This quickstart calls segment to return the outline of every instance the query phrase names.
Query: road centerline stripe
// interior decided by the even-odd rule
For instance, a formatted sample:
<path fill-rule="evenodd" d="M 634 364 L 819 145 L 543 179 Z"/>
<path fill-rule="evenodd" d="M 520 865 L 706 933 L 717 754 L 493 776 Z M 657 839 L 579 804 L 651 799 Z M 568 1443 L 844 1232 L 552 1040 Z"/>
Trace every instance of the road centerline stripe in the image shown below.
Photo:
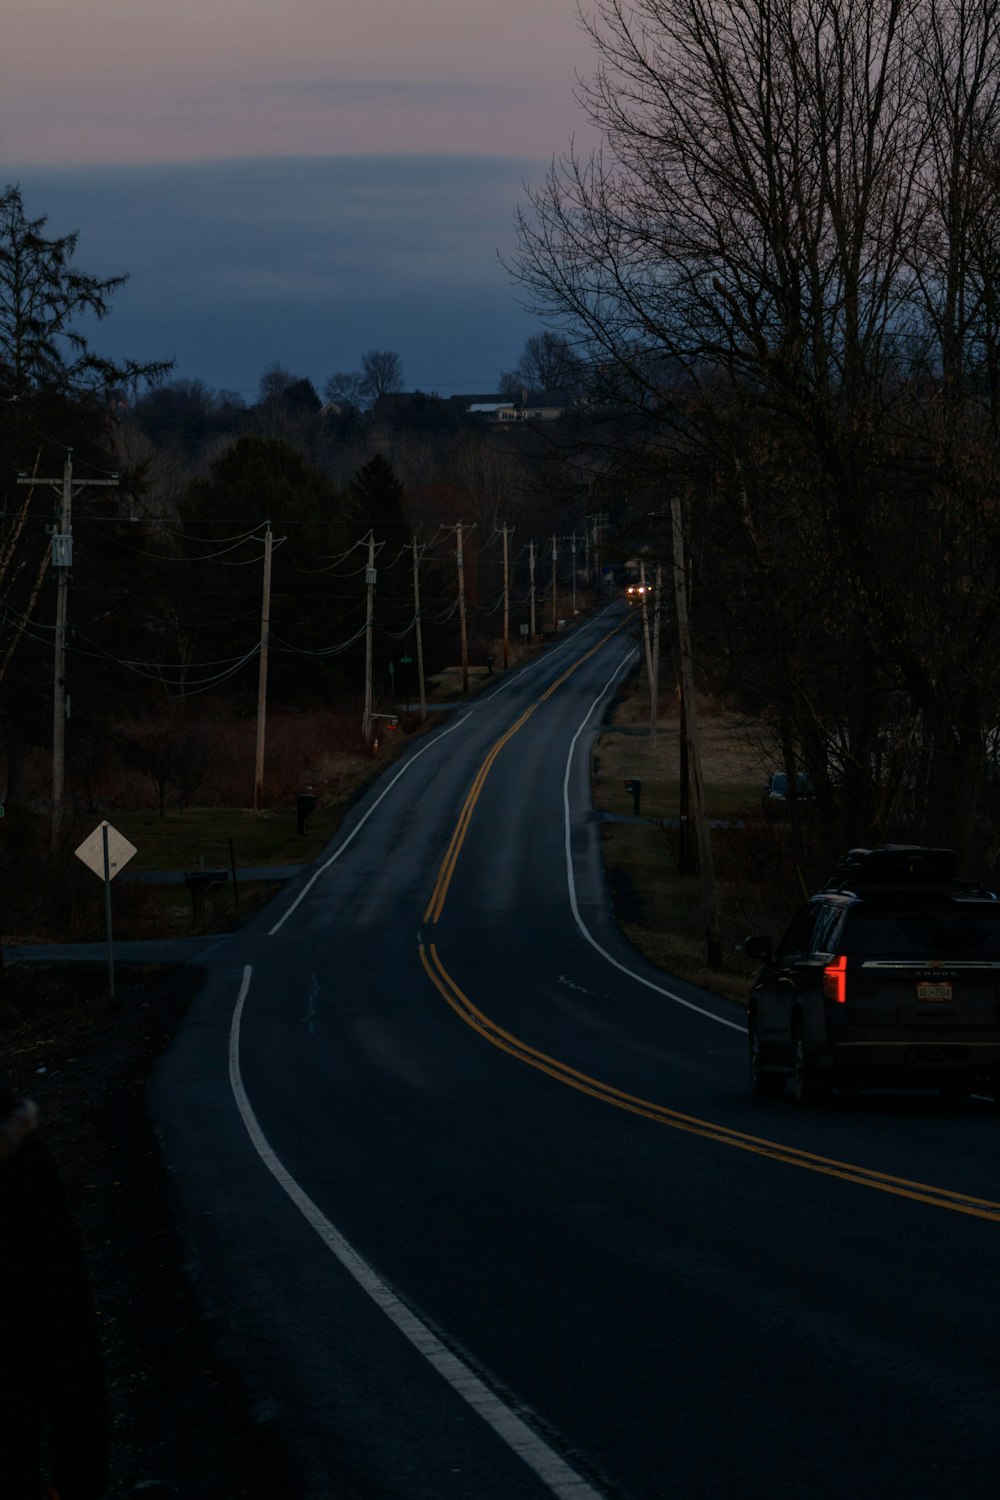
<path fill-rule="evenodd" d="M 433 941 L 425 947 L 422 935 L 417 934 L 420 960 L 433 985 L 462 1020 L 500 1050 L 562 1083 L 623 1110 L 685 1132 L 786 1164 L 936 1207 L 1000 1223 L 1000 1203 L 906 1179 L 873 1169 L 831 1159 L 669 1109 L 592 1077 L 535 1048 L 491 1019 L 471 1001 L 447 972 Z M 630 652 L 617 666 L 589 706 L 569 745 L 563 781 L 564 835 L 568 895 L 573 918 L 582 936 L 604 959 L 623 974 L 668 999 L 722 1026 L 743 1032 L 744 1025 L 722 1017 L 625 966 L 598 941 L 584 921 L 578 903 L 573 862 L 569 788 L 576 747 L 597 706 L 635 655 Z M 425 917 L 425 925 L 435 925 L 440 918 L 459 853 L 487 775 L 499 751 L 527 720 L 527 712 L 494 744 L 483 763 L 466 800 Z M 609 638 L 608 636 L 577 662 L 537 700 L 542 702 Z"/>
<path fill-rule="evenodd" d="M 582 1072 L 534 1047 L 503 1028 L 477 1008 L 444 967 L 434 944 L 420 944 L 419 953 L 426 973 L 445 1000 L 461 1019 L 498 1049 L 562 1083 L 607 1104 L 677 1130 L 782 1163 L 921 1203 L 1000 1224 L 1000 1202 L 927 1184 L 831 1158 L 763 1138 L 687 1114 L 627 1092 Z"/>

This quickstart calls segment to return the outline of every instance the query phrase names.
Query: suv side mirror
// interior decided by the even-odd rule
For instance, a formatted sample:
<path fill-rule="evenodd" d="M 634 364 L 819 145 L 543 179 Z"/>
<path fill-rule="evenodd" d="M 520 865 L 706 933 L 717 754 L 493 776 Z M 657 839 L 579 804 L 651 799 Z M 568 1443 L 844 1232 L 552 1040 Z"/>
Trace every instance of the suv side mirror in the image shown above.
<path fill-rule="evenodd" d="M 773 956 L 772 938 L 768 935 L 754 935 L 746 939 L 743 944 L 743 950 L 750 957 L 762 962 L 768 962 Z"/>

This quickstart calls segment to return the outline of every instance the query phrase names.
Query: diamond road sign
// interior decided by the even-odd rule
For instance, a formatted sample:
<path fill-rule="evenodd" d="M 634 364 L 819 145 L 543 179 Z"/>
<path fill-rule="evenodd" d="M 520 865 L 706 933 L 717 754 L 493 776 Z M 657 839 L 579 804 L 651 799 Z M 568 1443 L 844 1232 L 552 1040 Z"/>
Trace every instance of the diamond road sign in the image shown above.
<path fill-rule="evenodd" d="M 103 830 L 107 828 L 108 860 L 108 874 L 111 879 L 126 865 L 137 852 L 136 847 L 106 821 L 101 823 L 75 851 L 77 857 L 102 879 L 105 875 L 104 839 Z"/>

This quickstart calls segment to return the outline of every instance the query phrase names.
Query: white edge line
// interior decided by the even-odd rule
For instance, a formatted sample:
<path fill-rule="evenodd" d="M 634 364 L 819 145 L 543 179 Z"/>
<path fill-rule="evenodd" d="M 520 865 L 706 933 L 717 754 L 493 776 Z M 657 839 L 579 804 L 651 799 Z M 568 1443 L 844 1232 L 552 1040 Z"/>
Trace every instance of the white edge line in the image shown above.
<path fill-rule="evenodd" d="M 295 911 L 315 883 L 345 851 L 384 799 L 419 758 L 437 745 L 446 736 L 466 722 L 473 713 L 470 709 L 440 733 L 435 734 L 431 741 L 407 759 L 366 812 L 358 821 L 350 833 L 327 860 L 316 870 L 283 915 L 268 932 L 268 936 L 273 936 Z"/>
<path fill-rule="evenodd" d="M 518 682 L 532 669 L 552 660 L 556 654 L 578 640 L 575 634 L 569 634 L 542 656 L 533 658 L 508 671 L 507 675 L 489 692 L 489 698 L 494 698 L 514 682 Z M 596 623 L 613 610 L 613 605 L 609 604 L 591 619 Z"/>
<path fill-rule="evenodd" d="M 233 1096 L 248 1135 L 260 1159 L 328 1249 L 380 1309 L 457 1393 L 537 1476 L 558 1500 L 602 1500 L 601 1494 L 571 1468 L 410 1310 L 317 1207 L 279 1160 L 260 1128 L 243 1084 L 239 1063 L 240 1035 L 243 1010 L 252 977 L 252 966 L 246 965 L 229 1032 L 229 1078 Z"/>
<path fill-rule="evenodd" d="M 635 658 L 638 653 L 632 650 L 617 666 L 589 707 L 571 742 L 566 763 L 563 789 L 564 811 L 564 835 L 568 890 L 571 909 L 578 928 L 585 939 L 602 957 L 623 974 L 679 1005 L 695 1012 L 719 1024 L 742 1032 L 746 1028 L 738 1023 L 719 1016 L 699 1005 L 686 999 L 637 973 L 618 960 L 597 941 L 583 920 L 578 906 L 572 852 L 569 783 L 576 746 L 594 711 L 606 696 L 619 675 Z"/>
<path fill-rule="evenodd" d="M 474 711 L 470 708 L 444 730 L 436 734 L 431 742 L 409 757 L 348 835 L 329 858 L 316 870 L 288 908 L 269 931 L 267 936 L 274 936 L 295 911 L 315 883 L 347 848 L 380 804 L 401 778 L 421 756 L 469 719 Z M 551 658 L 554 654 L 570 644 L 573 637 L 567 637 L 544 657 L 534 659 L 504 680 L 491 696 L 495 697 L 497 693 L 523 676 L 525 671 Z"/>

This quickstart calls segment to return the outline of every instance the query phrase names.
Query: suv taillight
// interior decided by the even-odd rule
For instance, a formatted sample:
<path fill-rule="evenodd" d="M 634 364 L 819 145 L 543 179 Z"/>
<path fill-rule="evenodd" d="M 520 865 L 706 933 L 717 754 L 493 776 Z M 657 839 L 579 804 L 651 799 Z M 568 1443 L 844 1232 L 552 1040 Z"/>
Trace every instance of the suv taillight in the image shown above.
<path fill-rule="evenodd" d="M 839 1004 L 844 1004 L 846 1000 L 846 979 L 847 959 L 846 955 L 840 955 L 832 960 L 823 970 L 823 990 L 825 998 Z"/>

